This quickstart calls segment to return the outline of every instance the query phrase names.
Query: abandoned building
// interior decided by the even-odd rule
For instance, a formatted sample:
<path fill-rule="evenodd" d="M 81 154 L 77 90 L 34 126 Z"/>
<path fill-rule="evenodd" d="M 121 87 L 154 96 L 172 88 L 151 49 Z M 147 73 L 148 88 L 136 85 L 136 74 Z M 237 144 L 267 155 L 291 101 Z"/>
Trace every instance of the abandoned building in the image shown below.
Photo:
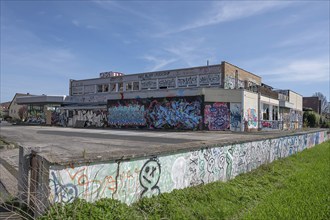
<path fill-rule="evenodd" d="M 100 127 L 123 128 L 156 129 L 201 130 L 220 130 L 243 131 L 285 129 L 298 129 L 302 127 L 302 96 L 290 90 L 275 90 L 262 82 L 262 78 L 227 62 L 223 62 L 220 64 L 189 68 L 132 74 L 127 75 L 117 72 L 101 72 L 99 78 L 76 80 L 70 80 L 69 95 L 61 100 L 57 99 L 55 103 L 51 103 L 51 97 L 45 96 L 41 104 L 51 104 L 51 108 L 46 108 L 52 111 L 51 118 L 47 120 L 43 119 L 41 123 L 64 126 L 77 127 Z M 31 97 L 18 97 L 17 102 L 23 104 L 31 104 Z"/>

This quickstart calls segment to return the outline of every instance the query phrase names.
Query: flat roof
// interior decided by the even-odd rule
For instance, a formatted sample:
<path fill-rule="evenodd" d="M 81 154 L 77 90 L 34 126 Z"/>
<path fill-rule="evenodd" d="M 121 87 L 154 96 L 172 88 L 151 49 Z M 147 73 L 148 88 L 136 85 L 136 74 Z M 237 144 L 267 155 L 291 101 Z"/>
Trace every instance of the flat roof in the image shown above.
<path fill-rule="evenodd" d="M 7 140 L 11 142 L 15 142 L 22 146 L 33 149 L 41 156 L 47 160 L 52 164 L 67 165 L 74 163 L 78 164 L 91 163 L 89 162 L 97 163 L 113 161 L 120 159 L 134 159 L 159 155 L 163 155 L 176 153 L 208 147 L 219 146 L 266 139 L 303 133 L 305 132 L 281 131 L 247 133 L 239 132 L 241 133 L 226 131 L 164 131 L 108 129 L 86 129 L 55 127 L 27 126 L 1 126 L 1 135 Z"/>
<path fill-rule="evenodd" d="M 146 74 L 156 73 L 174 71 L 179 71 L 193 69 L 209 67 L 212 67 L 221 66 L 221 64 L 213 64 L 215 65 L 202 66 L 190 67 L 186 68 L 172 69 L 163 70 L 148 72 L 132 73 L 126 74 L 125 72 L 123 76 L 118 76 L 108 77 L 111 78 L 121 77 L 130 76 Z M 84 79 L 78 80 L 71 79 L 69 80 L 76 81 L 83 81 L 90 80 L 103 79 L 99 77 L 97 78 Z"/>
<path fill-rule="evenodd" d="M 39 96 L 24 96 L 18 97 L 16 98 L 16 102 L 19 104 L 55 104 L 59 104 L 63 103 L 64 99 L 65 96 L 54 96 L 43 95 Z"/>

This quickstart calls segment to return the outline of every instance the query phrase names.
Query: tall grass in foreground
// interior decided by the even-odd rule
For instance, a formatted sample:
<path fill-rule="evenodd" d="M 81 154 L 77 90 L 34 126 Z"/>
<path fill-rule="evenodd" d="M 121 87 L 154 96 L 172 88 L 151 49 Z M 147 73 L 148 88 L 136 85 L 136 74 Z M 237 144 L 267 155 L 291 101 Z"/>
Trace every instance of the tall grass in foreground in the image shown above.
<path fill-rule="evenodd" d="M 284 159 L 279 160 L 267 165 L 263 165 L 250 173 L 243 174 L 228 182 L 217 182 L 202 186 L 193 187 L 162 194 L 157 197 L 143 199 L 132 205 L 128 206 L 117 201 L 109 199 L 103 199 L 93 203 L 89 203 L 79 200 L 65 206 L 55 205 L 42 219 L 330 219 L 330 140 L 313 148 Z"/>

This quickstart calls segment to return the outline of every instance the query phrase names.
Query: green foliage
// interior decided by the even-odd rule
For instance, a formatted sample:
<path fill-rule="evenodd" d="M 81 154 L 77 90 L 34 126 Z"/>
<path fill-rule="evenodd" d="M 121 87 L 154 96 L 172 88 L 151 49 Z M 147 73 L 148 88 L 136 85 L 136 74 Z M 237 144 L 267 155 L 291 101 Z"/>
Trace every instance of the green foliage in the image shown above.
<path fill-rule="evenodd" d="M 323 128 L 330 128 L 330 120 L 324 117 L 321 117 L 320 122 L 320 127 Z"/>
<path fill-rule="evenodd" d="M 270 164 L 264 165 L 249 173 L 241 175 L 225 183 L 219 182 L 187 188 L 182 190 L 175 190 L 170 193 L 164 193 L 156 197 L 142 199 L 136 203 L 128 206 L 112 199 L 102 199 L 94 203 L 88 203 L 83 200 L 77 200 L 73 203 L 64 206 L 56 205 L 41 219 L 330 219 L 330 175 L 329 159 L 330 155 L 330 141 L 309 149 L 290 157 L 276 161 Z"/>
<path fill-rule="evenodd" d="M 316 127 L 320 127 L 320 126 L 322 123 L 323 118 L 321 118 L 321 116 L 313 111 L 305 111 L 303 115 L 303 118 L 304 124 L 306 127 L 310 127 L 312 128 Z"/>
<path fill-rule="evenodd" d="M 94 219 L 132 219 L 133 216 L 135 216 L 134 212 L 137 212 L 127 206 L 127 205 L 116 200 L 108 199 L 101 199 L 93 203 L 89 203 L 84 200 L 77 199 L 72 203 L 68 204 L 64 206 L 58 204 L 52 207 L 46 215 L 39 219 L 56 219 L 60 220 L 65 219 L 87 219 L 85 220 Z"/>

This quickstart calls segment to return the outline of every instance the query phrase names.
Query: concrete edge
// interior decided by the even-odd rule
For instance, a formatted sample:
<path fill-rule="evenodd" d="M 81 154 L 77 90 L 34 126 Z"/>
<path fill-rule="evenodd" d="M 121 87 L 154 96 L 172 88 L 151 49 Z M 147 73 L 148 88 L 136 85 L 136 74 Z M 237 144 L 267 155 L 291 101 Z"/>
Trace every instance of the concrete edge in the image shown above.
<path fill-rule="evenodd" d="M 246 138 L 242 140 L 220 141 L 210 141 L 188 142 L 179 145 L 183 146 L 179 149 L 168 149 L 169 147 L 168 145 L 164 151 L 164 145 L 160 145 L 157 149 L 150 153 L 139 153 L 129 154 L 122 156 L 113 156 L 109 155 L 105 158 L 100 158 L 95 155 L 89 152 L 84 159 L 80 156 L 75 158 L 74 157 L 69 161 L 61 161 L 61 159 L 55 156 L 49 157 L 48 152 L 40 152 L 36 150 L 37 154 L 48 162 L 50 166 L 58 165 L 63 166 L 69 166 L 73 164 L 79 165 L 88 164 L 97 164 L 107 162 L 113 162 L 124 161 L 137 160 L 141 158 L 148 157 L 155 157 L 161 155 L 165 155 L 177 153 L 182 153 L 199 149 L 204 149 L 208 148 L 221 147 L 232 145 L 240 144 L 252 141 L 261 141 L 273 139 L 278 138 L 282 138 L 312 133 L 321 132 L 325 132 L 330 133 L 330 129 L 314 129 L 307 131 L 299 131 L 285 135 L 281 134 L 276 134 L 269 136 L 265 137 L 261 137 L 251 136 L 251 138 Z"/>

